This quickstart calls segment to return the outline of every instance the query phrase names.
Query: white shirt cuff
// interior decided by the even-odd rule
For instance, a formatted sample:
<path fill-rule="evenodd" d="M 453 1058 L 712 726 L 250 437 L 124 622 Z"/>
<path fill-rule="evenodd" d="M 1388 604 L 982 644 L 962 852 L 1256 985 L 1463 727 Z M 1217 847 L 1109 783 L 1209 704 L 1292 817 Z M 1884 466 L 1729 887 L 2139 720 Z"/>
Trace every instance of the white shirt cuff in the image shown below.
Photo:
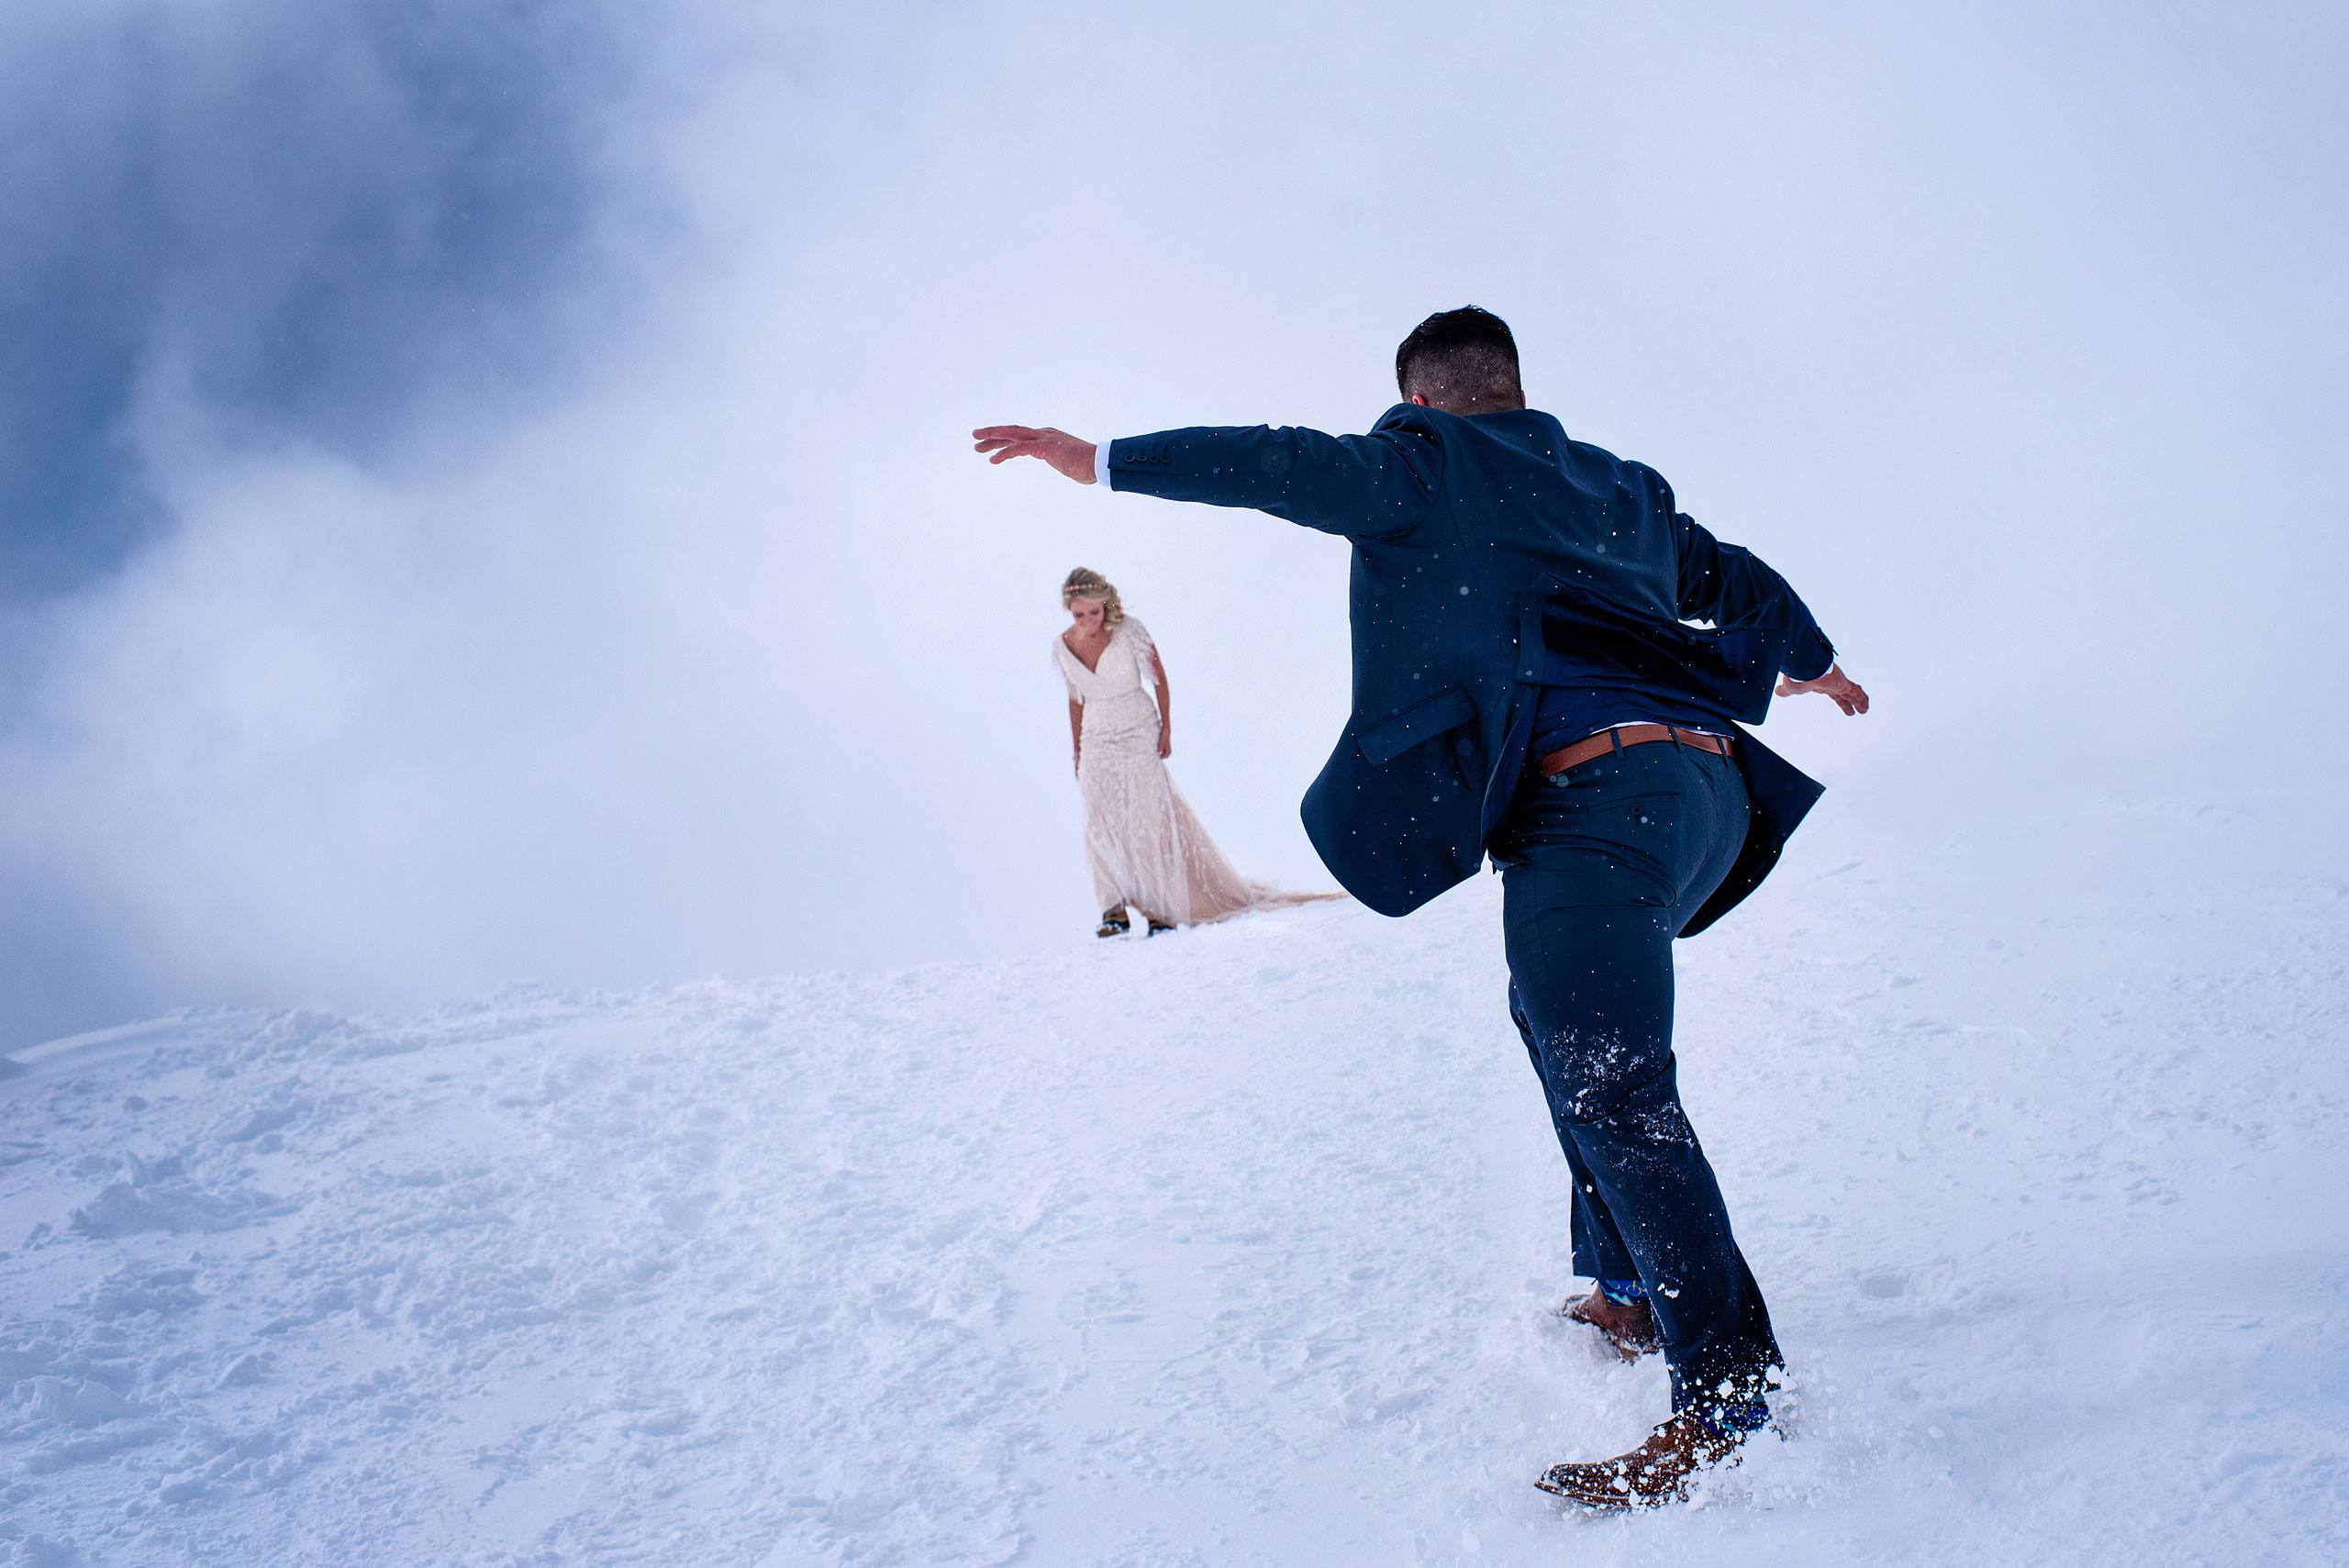
<path fill-rule="evenodd" d="M 1095 475 L 1097 482 L 1106 489 L 1110 486 L 1109 457 L 1110 441 L 1104 440 L 1097 443 L 1095 465 Z"/>

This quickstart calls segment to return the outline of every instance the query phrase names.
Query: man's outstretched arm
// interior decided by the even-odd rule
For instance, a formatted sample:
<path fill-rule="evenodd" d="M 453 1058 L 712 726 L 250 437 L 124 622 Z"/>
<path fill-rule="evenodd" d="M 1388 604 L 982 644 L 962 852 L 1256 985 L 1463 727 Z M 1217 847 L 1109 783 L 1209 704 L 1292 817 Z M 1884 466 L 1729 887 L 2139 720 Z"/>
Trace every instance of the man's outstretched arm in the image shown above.
<path fill-rule="evenodd" d="M 974 431 L 977 450 L 996 464 L 1021 455 L 1040 457 L 1063 474 L 1080 483 L 1112 482 L 1111 488 L 1174 500 L 1259 509 L 1304 526 L 1349 537 L 1391 537 L 1409 530 L 1428 515 L 1433 505 L 1439 458 L 1431 443 L 1414 431 L 1382 431 L 1364 436 L 1334 436 L 1297 427 L 1194 427 L 1095 444 L 1049 428 L 998 426 Z"/>
<path fill-rule="evenodd" d="M 1842 673 L 1834 650 L 1798 595 L 1779 573 L 1742 548 L 1722 543 L 1686 514 L 1673 514 L 1679 566 L 1679 613 L 1685 617 L 1709 619 L 1723 627 L 1760 624 L 1778 627 L 1789 638 L 1786 662 L 1775 695 L 1786 697 L 1817 692 L 1830 696 L 1846 715 L 1866 714 L 1870 703 L 1865 690 Z M 1818 673 L 1800 679 L 1788 672 L 1808 668 Z"/>

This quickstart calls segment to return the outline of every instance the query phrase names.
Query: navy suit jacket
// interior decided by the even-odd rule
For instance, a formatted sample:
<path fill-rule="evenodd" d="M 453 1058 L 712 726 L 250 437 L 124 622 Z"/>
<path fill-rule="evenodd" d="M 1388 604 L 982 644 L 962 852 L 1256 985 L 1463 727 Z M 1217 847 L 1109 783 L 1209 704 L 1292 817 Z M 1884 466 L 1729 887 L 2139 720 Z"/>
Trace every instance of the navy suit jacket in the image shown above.
<path fill-rule="evenodd" d="M 1352 541 L 1353 703 L 1345 732 L 1302 802 L 1303 824 L 1327 867 L 1362 902 L 1387 916 L 1406 914 L 1476 872 L 1521 776 L 1550 642 L 1564 639 L 1669 690 L 1703 697 L 1733 717 L 1758 723 L 1791 643 L 1817 633 L 1775 572 L 1675 512 L 1670 489 L 1656 472 L 1568 438 L 1556 418 L 1531 409 L 1464 417 L 1406 403 L 1389 410 L 1367 436 L 1332 436 L 1302 428 L 1192 428 L 1113 440 L 1107 464 L 1114 490 L 1261 510 Z M 1729 877 L 1680 934 L 1699 931 L 1757 886 L 1821 788 L 1741 731 L 1738 756 L 1755 806 L 1745 845 Z"/>

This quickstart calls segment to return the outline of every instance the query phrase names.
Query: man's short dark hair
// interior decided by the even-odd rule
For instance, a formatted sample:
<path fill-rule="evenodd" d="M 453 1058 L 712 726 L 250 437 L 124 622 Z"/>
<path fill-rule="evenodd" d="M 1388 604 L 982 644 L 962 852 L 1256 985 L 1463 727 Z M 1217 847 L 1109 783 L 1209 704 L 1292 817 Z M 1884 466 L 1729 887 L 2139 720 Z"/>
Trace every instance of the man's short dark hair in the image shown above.
<path fill-rule="evenodd" d="M 1478 307 L 1469 306 L 1431 315 L 1412 330 L 1398 347 L 1395 362 L 1398 391 L 1407 401 L 1415 394 L 1426 397 L 1431 405 L 1457 411 L 1488 402 L 1504 407 L 1522 405 L 1518 351 L 1509 328 L 1499 317 Z"/>

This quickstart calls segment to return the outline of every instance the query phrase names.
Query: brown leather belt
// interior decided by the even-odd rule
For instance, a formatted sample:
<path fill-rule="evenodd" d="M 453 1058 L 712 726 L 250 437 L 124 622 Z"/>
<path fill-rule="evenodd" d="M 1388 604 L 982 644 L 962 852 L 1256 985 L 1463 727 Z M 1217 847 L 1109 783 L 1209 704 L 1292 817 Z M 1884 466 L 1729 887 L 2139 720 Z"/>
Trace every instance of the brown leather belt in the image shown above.
<path fill-rule="evenodd" d="M 1550 777 L 1589 762 L 1639 745 L 1672 740 L 1685 747 L 1724 757 L 1731 755 L 1731 741 L 1726 737 L 1717 737 L 1660 724 L 1631 724 L 1603 731 L 1541 757 L 1535 764 L 1541 773 Z"/>

